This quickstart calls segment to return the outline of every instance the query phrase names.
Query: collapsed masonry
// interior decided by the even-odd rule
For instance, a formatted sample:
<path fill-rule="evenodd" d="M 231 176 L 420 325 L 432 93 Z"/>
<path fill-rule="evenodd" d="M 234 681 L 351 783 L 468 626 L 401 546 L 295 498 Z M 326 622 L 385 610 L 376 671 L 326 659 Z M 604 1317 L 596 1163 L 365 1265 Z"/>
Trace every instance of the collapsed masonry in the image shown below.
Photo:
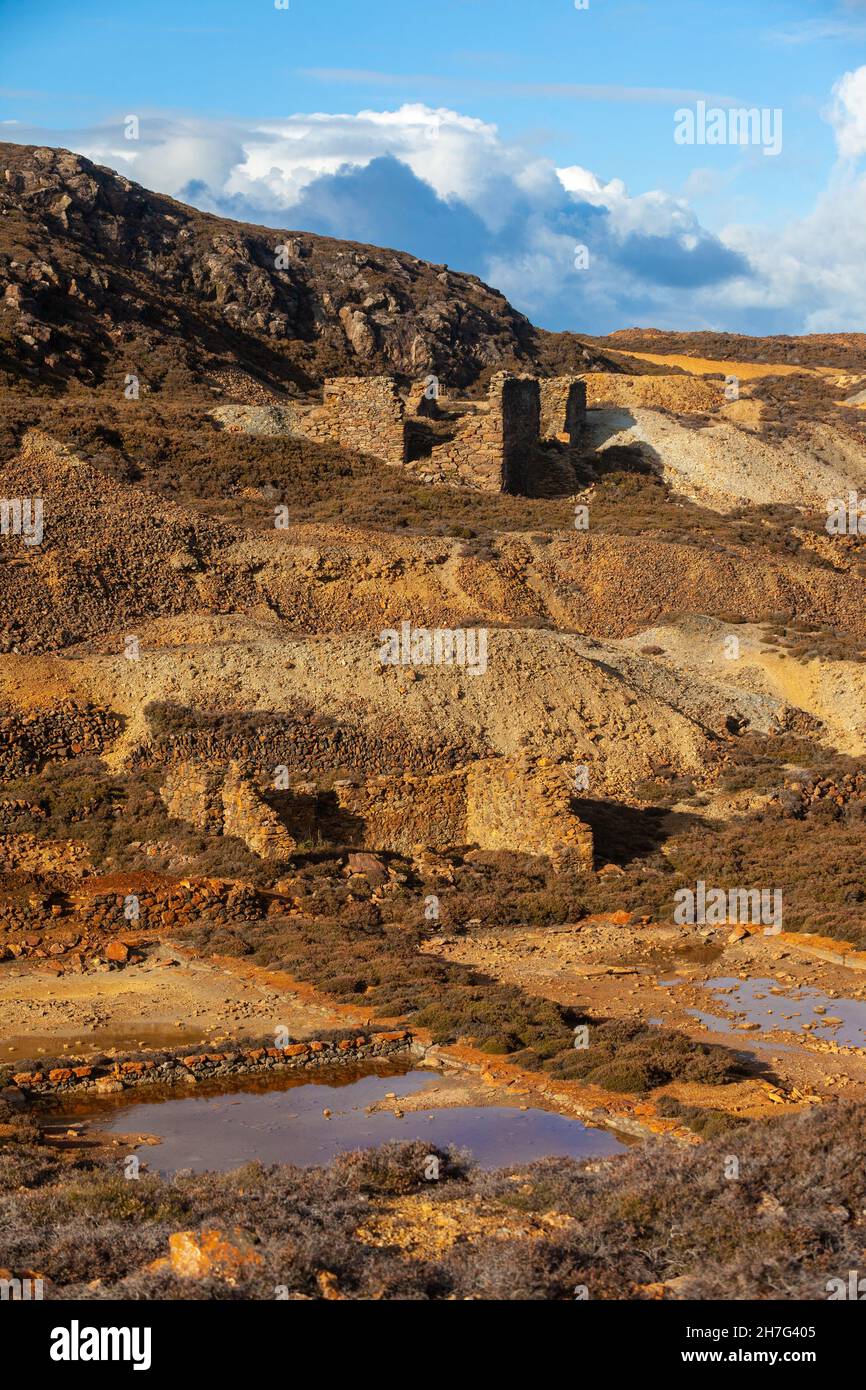
<path fill-rule="evenodd" d="M 194 763 L 177 764 L 169 772 L 161 793 L 169 814 L 204 830 L 239 837 L 260 859 L 285 861 L 302 845 L 325 841 L 343 846 L 406 854 L 425 848 L 474 847 L 484 850 L 503 850 L 549 857 L 556 871 L 591 869 L 593 860 L 592 831 L 574 812 L 571 789 L 565 772 L 542 758 L 535 761 L 495 758 L 473 762 L 456 770 L 434 775 L 379 776 L 360 781 L 342 780 L 326 791 L 307 781 L 284 791 L 270 790 L 235 762 L 226 770 L 206 768 Z"/>
<path fill-rule="evenodd" d="M 212 412 L 226 430 L 275 435 L 284 434 L 359 451 L 396 466 L 410 466 L 422 482 L 464 486 L 492 492 L 521 493 L 527 490 L 536 463 L 539 444 L 552 441 L 570 448 L 577 443 L 586 419 L 586 384 L 581 377 L 536 378 L 502 372 L 491 379 L 485 401 L 446 397 L 440 383 L 415 383 L 404 396 L 392 376 L 326 379 L 322 404 L 285 403 L 261 406 L 221 405 Z"/>

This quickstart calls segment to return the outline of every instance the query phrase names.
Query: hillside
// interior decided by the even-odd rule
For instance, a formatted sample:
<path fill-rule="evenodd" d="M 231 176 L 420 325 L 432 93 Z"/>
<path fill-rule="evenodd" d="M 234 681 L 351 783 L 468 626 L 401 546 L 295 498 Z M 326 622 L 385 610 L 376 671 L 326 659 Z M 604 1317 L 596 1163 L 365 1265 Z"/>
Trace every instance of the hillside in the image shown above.
<path fill-rule="evenodd" d="M 866 370 L 866 334 L 853 332 L 759 337 L 741 334 L 706 331 L 677 332 L 647 327 L 634 327 L 615 331 L 608 335 L 590 340 L 610 350 L 721 359 L 794 367 Z"/>
<path fill-rule="evenodd" d="M 3 143 L 0 152 L 0 285 L 6 291 L 0 309 L 0 368 L 9 381 L 121 386 L 127 373 L 139 374 L 143 390 L 168 392 L 217 383 L 220 369 L 243 370 L 268 386 L 298 392 L 320 383 L 324 376 L 388 372 L 415 379 L 433 371 L 453 386 L 466 386 L 494 368 L 586 370 L 606 360 L 569 334 L 549 334 L 537 329 L 502 296 L 475 277 L 392 250 L 298 232 L 252 226 L 209 215 L 153 192 L 68 151 Z"/>
<path fill-rule="evenodd" d="M 594 1299 L 814 1296 L 864 1248 L 861 1164 L 854 1153 L 866 1112 L 866 899 L 861 865 L 866 802 L 866 538 L 854 528 L 827 529 L 827 501 L 866 489 L 866 353 L 859 334 L 787 340 L 629 331 L 594 341 L 540 331 L 480 280 L 396 251 L 212 218 L 63 151 L 3 145 L 0 163 L 0 1271 L 40 1270 L 56 1298 L 269 1298 L 283 1285 L 296 1298 L 568 1298 L 584 1283 Z M 168 1104 L 140 1113 L 141 1088 L 200 1112 L 192 1149 L 160 1128 Z M 680 896 L 699 884 L 727 898 L 721 915 L 677 916 Z M 507 1176 L 464 1169 L 460 1151 L 484 1138 Z M 783 900 L 784 931 L 738 913 L 766 895 Z M 735 1199 L 720 1160 L 732 1152 L 751 1165 Z M 190 1164 L 218 1162 L 237 1174 L 203 1178 Z M 417 381 L 432 370 L 447 389 L 429 399 Z M 560 1124 L 583 1146 L 555 1158 Z M 142 1182 L 118 1173 L 142 1149 Z M 39 535 L 22 517 L 38 501 Z"/>

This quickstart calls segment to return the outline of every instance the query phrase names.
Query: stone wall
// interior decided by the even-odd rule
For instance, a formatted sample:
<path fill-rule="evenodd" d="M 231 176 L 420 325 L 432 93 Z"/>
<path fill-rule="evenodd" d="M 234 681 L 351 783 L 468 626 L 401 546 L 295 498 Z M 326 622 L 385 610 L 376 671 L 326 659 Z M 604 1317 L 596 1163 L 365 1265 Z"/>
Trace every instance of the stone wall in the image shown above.
<path fill-rule="evenodd" d="M 439 402 L 443 400 L 445 393 L 441 381 L 432 394 L 429 385 L 429 378 L 425 380 L 413 382 L 408 391 L 406 399 L 406 415 L 424 418 L 439 418 L 441 412 Z"/>
<path fill-rule="evenodd" d="M 296 841 L 286 828 L 279 814 L 266 801 L 254 779 L 245 775 L 240 764 L 232 762 L 227 769 L 205 767 L 193 762 L 184 762 L 170 767 L 160 793 L 169 816 L 188 822 L 206 833 L 224 834 L 240 839 L 253 854 L 266 861 L 281 861 L 291 857 L 297 847 Z"/>
<path fill-rule="evenodd" d="M 201 828 L 211 825 L 214 805 L 223 806 L 223 833 L 239 835 L 253 852 L 276 861 L 290 858 L 298 839 L 320 838 L 336 845 L 410 855 L 419 848 L 476 845 L 480 848 L 550 856 L 556 867 L 592 867 L 592 831 L 574 815 L 567 775 L 545 761 L 492 758 L 471 762 L 465 767 L 430 776 L 404 775 L 340 780 L 326 791 L 307 781 L 277 794 L 260 788 L 236 769 L 229 771 L 221 792 L 207 804 L 192 797 L 185 802 L 191 818 Z M 229 818 L 225 811 L 240 799 L 243 806 L 243 824 Z M 196 770 L 174 773 L 193 787 L 196 783 Z M 175 796 L 170 804 L 183 805 Z"/>
<path fill-rule="evenodd" d="M 152 873 L 133 873 L 84 879 L 70 885 L 61 874 L 55 883 L 32 884 L 25 890 L 0 892 L 0 959 L 32 959 L 57 973 L 81 970 L 87 962 L 101 961 L 124 965 L 146 941 L 205 921 L 214 928 L 258 919 L 266 913 L 273 899 L 249 885 L 218 879 L 175 879 Z M 131 920 L 126 914 L 133 896 L 137 901 L 139 915 Z"/>
<path fill-rule="evenodd" d="M 502 492 L 519 492 L 524 490 L 532 468 L 540 427 L 540 396 L 538 379 L 499 373 L 491 379 L 487 400 L 460 420 L 454 438 L 432 449 L 429 461 L 429 470 L 433 476 L 485 491 Z"/>
<path fill-rule="evenodd" d="M 576 816 L 572 804 L 572 791 L 565 771 L 541 758 L 535 764 L 496 759 L 470 765 L 467 771 L 467 806 L 466 839 L 484 849 L 505 850 L 549 857 L 555 869 L 591 870 L 593 862 L 593 841 L 591 829 Z"/>
<path fill-rule="evenodd" d="M 27 1096 L 74 1092 L 110 1094 L 143 1085 L 176 1085 L 253 1073 L 293 1071 L 328 1066 L 351 1064 L 404 1052 L 412 1047 L 413 1036 L 408 1030 L 401 1029 L 333 1040 L 289 1042 L 284 1047 L 227 1045 L 223 1050 L 186 1055 L 164 1053 L 124 1060 L 116 1059 L 90 1062 L 73 1059 L 63 1066 L 11 1071 L 8 1079 Z"/>
<path fill-rule="evenodd" d="M 418 846 L 461 845 L 466 841 L 466 778 L 464 769 L 441 775 L 425 776 L 377 777 L 358 784 L 338 783 L 329 798 L 320 799 L 319 822 L 324 837 L 336 843 L 409 855 Z"/>
<path fill-rule="evenodd" d="M 221 794 L 225 770 L 194 762 L 183 761 L 169 768 L 165 782 L 160 790 L 161 797 L 170 817 L 189 823 L 206 833 L 221 833 L 223 819 L 223 812 Z"/>
<path fill-rule="evenodd" d="M 173 767 L 185 763 L 221 768 L 236 760 L 248 770 L 286 766 L 293 773 L 306 769 L 311 777 L 325 778 L 364 768 L 368 774 L 432 773 L 451 770 L 477 758 L 491 756 L 492 750 L 481 737 L 457 736 L 450 743 L 431 729 L 427 741 L 419 741 L 398 717 L 383 716 L 373 726 L 359 722 L 354 728 L 339 724 L 315 712 L 300 710 L 277 714 L 261 711 L 242 716 L 208 715 L 180 707 L 152 707 L 149 717 L 150 740 L 137 746 L 130 755 L 133 768 Z M 183 773 L 178 773 L 176 784 L 183 786 Z M 169 712 L 163 717 L 159 710 L 164 708 Z"/>
<path fill-rule="evenodd" d="M 241 839 L 252 853 L 266 861 L 282 861 L 290 857 L 297 847 L 295 840 L 285 827 L 277 813 L 265 800 L 253 782 L 242 775 L 237 765 L 233 765 L 226 777 L 222 790 L 223 822 L 223 833 Z"/>
<path fill-rule="evenodd" d="M 359 451 L 393 465 L 405 466 L 409 456 L 409 418 L 451 419 L 454 433 L 411 462 L 420 481 L 466 486 L 485 491 L 519 493 L 526 491 L 535 461 L 535 449 L 540 438 L 575 444 L 586 419 L 586 387 L 581 377 L 538 378 L 501 372 L 491 378 L 486 401 L 448 401 L 440 385 L 438 398 L 427 398 L 425 381 L 411 383 L 404 401 L 394 378 L 388 376 L 327 378 L 320 406 L 294 402 L 266 405 L 221 404 L 210 413 L 228 430 L 264 435 L 291 435 Z"/>
<path fill-rule="evenodd" d="M 123 727 L 122 718 L 106 710 L 88 706 L 79 706 L 72 702 L 66 702 L 53 708 L 28 711 L 0 711 L 0 780 L 27 776 L 39 771 L 46 762 L 67 760 L 80 754 L 98 756 L 108 749 L 120 734 Z"/>
<path fill-rule="evenodd" d="M 394 379 L 388 376 L 351 378 L 347 377 L 330 378 L 325 381 L 323 405 L 313 408 L 298 421 L 298 431 L 311 440 L 330 443 L 379 458 L 388 464 L 403 465 L 406 461 L 405 406 Z"/>
<path fill-rule="evenodd" d="M 555 440 L 571 445 L 576 444 L 586 422 L 587 388 L 584 379 L 573 377 L 554 377 L 540 380 L 541 423 L 540 428 L 541 438 Z"/>

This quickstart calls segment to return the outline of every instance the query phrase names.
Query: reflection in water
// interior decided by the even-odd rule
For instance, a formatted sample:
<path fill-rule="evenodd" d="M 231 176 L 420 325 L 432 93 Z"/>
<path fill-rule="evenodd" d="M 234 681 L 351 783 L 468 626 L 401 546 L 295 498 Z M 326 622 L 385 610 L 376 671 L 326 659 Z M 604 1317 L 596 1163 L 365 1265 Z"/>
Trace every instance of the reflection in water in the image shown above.
<path fill-rule="evenodd" d="M 141 1152 L 149 1166 L 167 1174 L 186 1167 L 195 1171 L 228 1170 L 255 1159 L 267 1164 L 281 1162 L 309 1166 L 325 1164 L 343 1151 L 375 1146 L 389 1140 L 419 1140 L 439 1148 L 467 1148 L 482 1167 L 517 1165 L 545 1156 L 591 1157 L 619 1153 L 627 1146 L 606 1131 L 594 1129 L 554 1113 L 505 1107 L 454 1107 L 407 1112 L 400 1119 L 390 1111 L 368 1114 L 365 1108 L 393 1093 L 400 1099 L 442 1082 L 425 1070 L 384 1075 L 380 1072 L 346 1079 L 331 1075 L 315 1082 L 296 1080 L 294 1085 L 234 1086 L 232 1090 L 142 1101 L 98 1107 L 80 1105 L 67 1113 L 88 1116 L 102 1132 L 154 1134 L 161 1138 L 160 1146 Z"/>

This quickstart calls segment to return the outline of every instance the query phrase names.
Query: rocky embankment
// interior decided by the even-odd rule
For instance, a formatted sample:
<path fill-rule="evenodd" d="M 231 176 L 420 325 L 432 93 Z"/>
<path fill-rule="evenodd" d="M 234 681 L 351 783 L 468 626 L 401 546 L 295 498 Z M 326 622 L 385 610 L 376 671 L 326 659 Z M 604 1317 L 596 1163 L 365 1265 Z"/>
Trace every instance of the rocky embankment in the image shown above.
<path fill-rule="evenodd" d="M 222 1050 L 183 1055 L 166 1052 L 126 1059 L 67 1060 L 62 1066 L 40 1066 L 36 1064 L 0 1075 L 0 1079 L 27 1097 L 64 1094 L 75 1092 L 108 1095 L 141 1085 L 186 1085 L 243 1075 L 275 1074 L 329 1066 L 354 1064 L 407 1051 L 412 1046 L 413 1036 L 407 1029 L 341 1038 L 337 1040 L 286 1041 L 281 1045 L 238 1046 L 234 1044 Z"/>

